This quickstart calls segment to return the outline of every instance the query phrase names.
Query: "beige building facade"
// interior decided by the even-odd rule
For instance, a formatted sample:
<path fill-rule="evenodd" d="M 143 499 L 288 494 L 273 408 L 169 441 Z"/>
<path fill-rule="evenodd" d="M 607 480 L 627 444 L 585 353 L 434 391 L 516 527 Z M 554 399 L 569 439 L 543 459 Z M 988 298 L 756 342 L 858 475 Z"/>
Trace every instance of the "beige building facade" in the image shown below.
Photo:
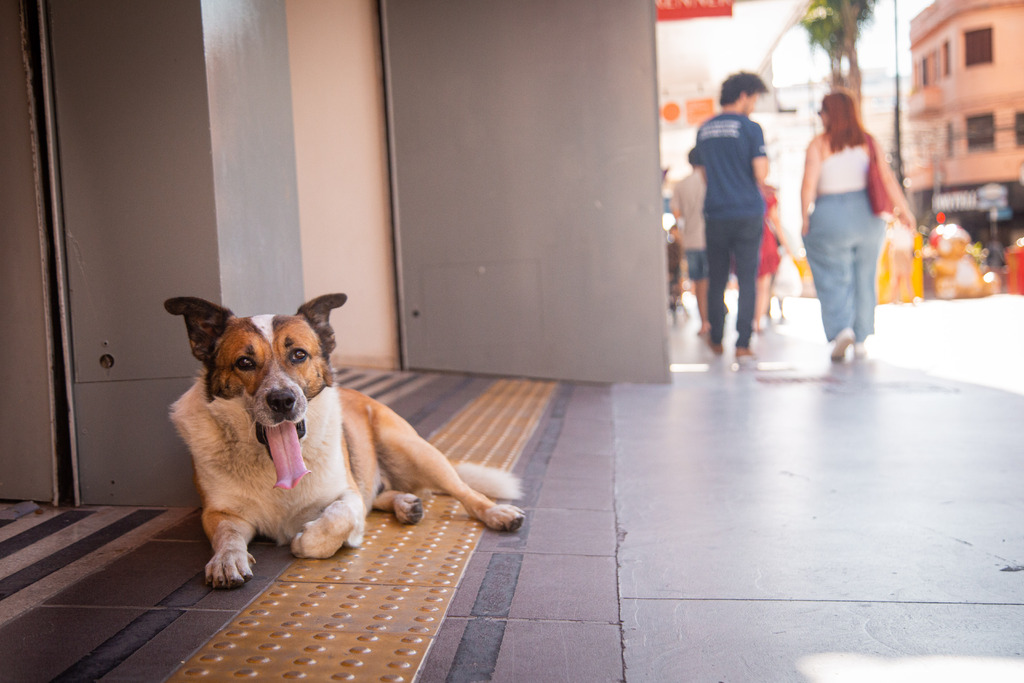
<path fill-rule="evenodd" d="M 925 154 L 907 169 L 911 189 L 923 220 L 943 212 L 947 221 L 964 225 L 977 240 L 989 240 L 993 227 L 1004 245 L 1024 236 L 1024 0 L 939 0 L 912 19 L 910 35 L 913 64 L 913 87 L 909 102 L 910 116 L 922 137 L 919 143 Z"/>

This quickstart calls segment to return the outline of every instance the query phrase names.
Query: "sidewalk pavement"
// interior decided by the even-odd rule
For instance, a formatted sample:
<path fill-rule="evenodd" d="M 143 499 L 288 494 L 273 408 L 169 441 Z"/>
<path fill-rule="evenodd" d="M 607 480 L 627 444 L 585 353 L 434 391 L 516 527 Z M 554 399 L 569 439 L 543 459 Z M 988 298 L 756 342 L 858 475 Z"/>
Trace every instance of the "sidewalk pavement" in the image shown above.
<path fill-rule="evenodd" d="M 1024 681 L 1024 468 L 1022 464 L 1024 297 L 998 296 L 989 299 L 880 307 L 868 359 L 831 363 L 814 300 L 787 300 L 784 320 L 756 337 L 757 363 L 735 364 L 730 336 L 722 357 L 711 354 L 690 317 L 671 330 L 672 383 L 664 385 L 558 385 L 515 470 L 524 478 L 526 524 L 514 535 L 483 531 L 415 680 L 422 681 L 637 681 L 824 683 L 828 681 Z M 284 572 L 292 560 L 287 549 L 255 543 L 258 576 L 243 589 L 213 592 L 201 584 L 208 549 L 194 511 L 105 509 L 52 512 L 71 526 L 17 552 L 38 552 L 39 581 L 13 572 L 0 587 L 0 680 L 48 680 L 63 671 L 67 680 L 163 680 Z M 421 432 L 428 433 L 494 380 L 448 376 L 405 398 Z M 122 539 L 63 567 L 60 562 L 82 542 L 141 515 Z M 409 680 L 407 671 L 336 671 L 364 680 Z M 90 534 L 64 548 L 46 546 L 81 526 Z M 20 600 L 38 606 L 4 623 L 4 612 Z M 350 655 L 326 649 L 325 656 L 339 660 Z M 165 531 L 142 533 L 154 523 Z"/>

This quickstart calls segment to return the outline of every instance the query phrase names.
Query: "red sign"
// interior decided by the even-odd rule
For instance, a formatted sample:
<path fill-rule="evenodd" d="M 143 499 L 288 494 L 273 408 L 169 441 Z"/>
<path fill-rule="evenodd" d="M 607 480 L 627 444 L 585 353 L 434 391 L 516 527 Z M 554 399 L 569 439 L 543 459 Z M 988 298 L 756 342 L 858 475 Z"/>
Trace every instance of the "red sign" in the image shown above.
<path fill-rule="evenodd" d="M 732 16 L 732 8 L 733 0 L 656 0 L 657 14 L 657 20 L 663 21 L 689 19 L 703 17 Z"/>

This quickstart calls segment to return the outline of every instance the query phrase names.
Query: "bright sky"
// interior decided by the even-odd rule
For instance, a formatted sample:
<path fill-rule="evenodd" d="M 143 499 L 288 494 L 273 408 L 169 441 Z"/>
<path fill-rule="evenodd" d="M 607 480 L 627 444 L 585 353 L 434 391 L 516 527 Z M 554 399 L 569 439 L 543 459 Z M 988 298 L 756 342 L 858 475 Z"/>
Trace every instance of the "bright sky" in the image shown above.
<path fill-rule="evenodd" d="M 858 46 L 858 54 L 862 70 L 883 68 L 892 76 L 895 67 L 894 4 L 898 2 L 900 72 L 902 77 L 909 75 L 911 70 L 910 57 L 909 30 L 910 20 L 933 2 L 933 0 L 877 0 L 872 22 L 862 33 Z M 775 51 L 773 61 L 775 85 L 780 86 L 800 84 L 825 78 L 828 72 L 828 62 L 823 52 L 818 49 L 811 53 L 805 29 L 798 25 L 785 35 Z"/>

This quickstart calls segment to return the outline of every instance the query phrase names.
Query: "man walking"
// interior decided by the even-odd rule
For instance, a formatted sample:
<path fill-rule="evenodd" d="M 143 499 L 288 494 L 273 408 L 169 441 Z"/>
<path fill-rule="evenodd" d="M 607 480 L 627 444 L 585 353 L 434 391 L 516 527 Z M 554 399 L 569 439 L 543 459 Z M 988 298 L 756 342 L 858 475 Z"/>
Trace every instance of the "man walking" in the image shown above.
<path fill-rule="evenodd" d="M 730 275 L 730 267 L 734 264 L 739 287 L 737 319 L 736 361 L 741 362 L 754 359 L 750 346 L 756 301 L 756 280 L 765 206 L 761 190 L 769 171 L 762 128 L 749 118 L 760 95 L 768 90 L 763 82 L 756 74 L 741 72 L 731 76 L 723 83 L 720 97 L 721 113 L 703 124 L 697 134 L 696 161 L 706 178 L 706 193 L 704 206 L 708 268 L 708 316 L 710 324 L 709 344 L 714 353 L 721 354 L 726 310 L 724 295 Z"/>
<path fill-rule="evenodd" d="M 678 222 L 682 222 L 682 241 L 688 268 L 688 276 L 692 284 L 701 321 L 700 335 L 709 334 L 710 326 L 707 310 L 708 274 L 708 264 L 706 252 L 704 208 L 705 194 L 705 181 L 703 173 L 699 172 L 696 163 L 697 158 L 695 149 L 690 149 L 688 159 L 693 169 L 691 174 L 679 181 L 674 187 L 671 202 L 671 208 Z"/>

